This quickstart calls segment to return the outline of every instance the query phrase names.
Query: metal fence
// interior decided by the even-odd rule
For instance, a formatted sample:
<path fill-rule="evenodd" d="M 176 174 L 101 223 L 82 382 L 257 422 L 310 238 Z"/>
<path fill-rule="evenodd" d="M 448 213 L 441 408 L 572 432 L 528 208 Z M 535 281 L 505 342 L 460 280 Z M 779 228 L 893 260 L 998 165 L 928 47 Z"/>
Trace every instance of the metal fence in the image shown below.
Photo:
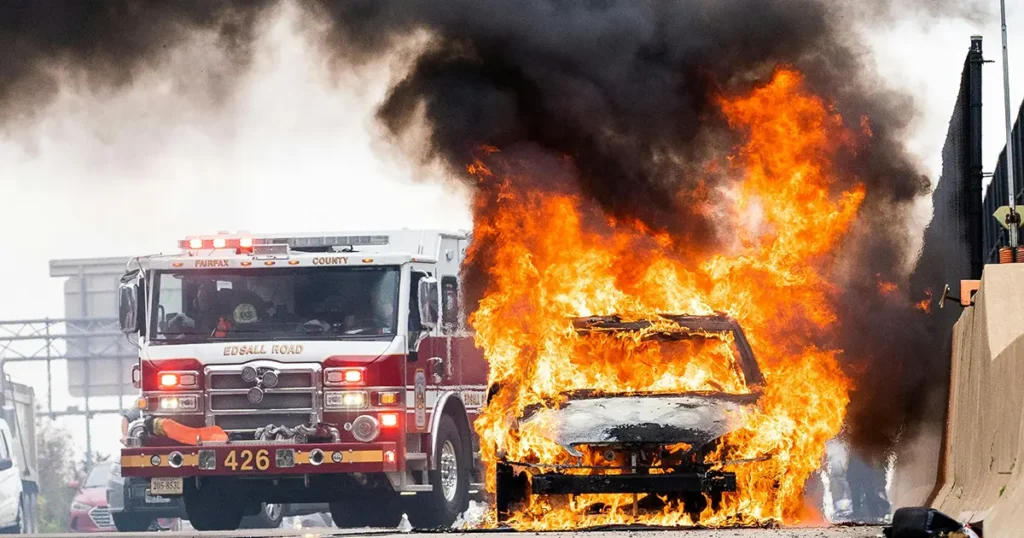
<path fill-rule="evenodd" d="M 932 196 L 934 216 L 925 231 L 922 251 L 912 278 L 913 291 L 918 294 L 930 289 L 936 295 L 946 283 L 956 283 L 963 279 L 979 278 L 983 267 L 982 224 L 982 143 L 981 139 L 982 69 L 984 63 L 981 37 L 973 37 L 964 65 L 959 93 L 952 113 L 942 154 L 942 171 Z"/>
<path fill-rule="evenodd" d="M 984 243 L 986 263 L 998 263 L 998 251 L 1000 247 L 1008 245 L 1008 232 L 992 215 L 999 208 L 1008 204 L 1009 197 L 1008 192 L 1006 155 L 1007 147 L 1004 148 L 999 157 L 992 179 L 985 193 L 983 215 Z M 1021 164 L 1024 159 L 1024 126 L 1021 121 L 1024 117 L 1024 101 L 1018 112 L 1018 118 L 1013 127 L 1010 142 L 1008 146 L 1013 152 L 1015 166 L 1014 171 L 1015 195 L 1019 210 L 1024 197 L 1021 187 L 1024 183 L 1024 168 Z"/>

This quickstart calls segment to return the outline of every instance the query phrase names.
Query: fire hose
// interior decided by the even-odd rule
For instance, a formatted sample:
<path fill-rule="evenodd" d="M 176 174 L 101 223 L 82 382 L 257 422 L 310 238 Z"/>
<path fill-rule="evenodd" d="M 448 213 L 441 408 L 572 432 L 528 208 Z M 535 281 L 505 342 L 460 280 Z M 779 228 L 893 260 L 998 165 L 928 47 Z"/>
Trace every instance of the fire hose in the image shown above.
<path fill-rule="evenodd" d="M 145 425 L 141 428 L 137 428 L 134 422 L 129 431 L 129 435 L 138 430 L 149 432 L 153 435 L 165 437 L 186 445 L 199 445 L 205 442 L 225 442 L 229 439 L 225 431 L 218 426 L 208 426 L 198 428 L 187 426 L 168 418 L 156 418 L 151 416 L 143 419 Z"/>

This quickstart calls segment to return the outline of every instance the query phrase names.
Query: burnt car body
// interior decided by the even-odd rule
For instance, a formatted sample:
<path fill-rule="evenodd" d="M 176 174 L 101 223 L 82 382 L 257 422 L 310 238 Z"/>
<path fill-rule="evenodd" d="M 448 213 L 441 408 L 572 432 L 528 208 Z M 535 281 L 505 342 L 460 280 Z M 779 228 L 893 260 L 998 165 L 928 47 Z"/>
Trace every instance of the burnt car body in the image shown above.
<path fill-rule="evenodd" d="M 705 316 L 665 315 L 654 321 L 623 321 L 615 315 L 573 319 L 575 330 L 580 335 L 626 331 L 643 331 L 641 339 L 665 341 L 730 337 L 735 371 L 747 389 L 741 393 L 719 391 L 614 394 L 585 391 L 568 392 L 559 404 L 529 409 L 511 422 L 521 431 L 540 423 L 544 435 L 565 449 L 572 464 L 548 465 L 503 460 L 497 464 L 496 501 L 499 522 L 508 518 L 511 507 L 535 494 L 576 494 L 634 493 L 633 511 L 663 508 L 666 502 L 680 503 L 695 522 L 706 506 L 721 503 L 722 494 L 737 491 L 735 473 L 724 471 L 721 462 L 706 462 L 707 456 L 717 450 L 722 437 L 742 426 L 746 409 L 757 404 L 765 382 L 751 348 L 738 322 L 723 314 Z M 639 493 L 648 495 L 638 500 Z"/>

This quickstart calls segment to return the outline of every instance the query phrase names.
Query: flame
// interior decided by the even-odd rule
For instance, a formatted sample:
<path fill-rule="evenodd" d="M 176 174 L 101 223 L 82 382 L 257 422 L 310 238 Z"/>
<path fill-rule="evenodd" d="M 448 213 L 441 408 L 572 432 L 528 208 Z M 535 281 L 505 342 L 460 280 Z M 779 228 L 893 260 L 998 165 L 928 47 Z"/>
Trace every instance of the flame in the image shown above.
<path fill-rule="evenodd" d="M 930 315 L 931 311 L 932 292 L 930 288 L 924 289 L 925 298 L 918 302 L 914 304 L 915 309 Z"/>
<path fill-rule="evenodd" d="M 882 280 L 880 274 L 876 274 L 878 293 L 881 295 L 886 296 L 895 294 L 899 291 L 896 283 L 888 281 Z"/>
<path fill-rule="evenodd" d="M 746 95 L 722 96 L 717 105 L 743 143 L 704 167 L 708 174 L 724 174 L 736 179 L 724 187 L 703 186 L 694 196 L 696 211 L 717 212 L 736 241 L 723 252 L 706 253 L 636 222 L 610 218 L 586 198 L 573 192 L 528 187 L 532 168 L 504 160 L 496 147 L 468 168 L 482 187 L 476 191 L 474 240 L 469 260 L 487 271 L 488 288 L 470 320 L 490 366 L 490 381 L 501 387 L 476 420 L 489 490 L 493 491 L 499 451 L 509 460 L 557 465 L 570 460 L 567 451 L 533 429 L 513 430 L 509 421 L 533 407 L 559 405 L 566 391 L 587 390 L 615 393 L 715 390 L 742 393 L 750 389 L 735 377 L 728 338 L 710 338 L 702 346 L 668 346 L 621 333 L 581 336 L 572 328 L 571 317 L 617 314 L 629 320 L 652 319 L 659 313 L 704 315 L 723 311 L 741 323 L 766 379 L 758 405 L 746 413 L 743 427 L 727 435 L 708 461 L 758 460 L 726 465 L 737 474 L 738 492 L 726 494 L 720 506 L 706 508 L 700 515 L 701 525 L 800 523 L 809 513 L 802 504 L 803 484 L 822 462 L 826 442 L 840 431 L 851 385 L 838 366 L 839 350 L 822 346 L 835 325 L 836 288 L 826 276 L 838 269 L 834 253 L 852 226 L 865 194 L 861 183 L 845 178 L 842 184 L 856 186 L 845 191 L 838 187 L 842 172 L 832 164 L 840 151 L 855 151 L 862 131 L 845 127 L 839 114 L 807 89 L 799 72 L 782 66 L 768 83 Z M 660 512 L 632 514 L 633 495 L 582 495 L 571 498 L 535 496 L 512 516 L 511 525 L 521 529 L 565 529 L 607 523 L 692 524 L 691 515 L 669 503 Z M 597 515 L 586 515 L 597 501 L 606 507 Z"/>

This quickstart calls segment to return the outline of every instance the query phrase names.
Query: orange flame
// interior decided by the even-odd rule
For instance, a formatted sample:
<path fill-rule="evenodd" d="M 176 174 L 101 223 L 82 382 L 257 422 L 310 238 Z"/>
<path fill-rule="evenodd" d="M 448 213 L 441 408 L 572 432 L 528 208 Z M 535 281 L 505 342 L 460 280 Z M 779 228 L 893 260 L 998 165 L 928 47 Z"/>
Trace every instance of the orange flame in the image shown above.
<path fill-rule="evenodd" d="M 931 314 L 931 303 L 933 294 L 930 288 L 924 290 L 925 298 L 914 305 L 916 309 L 927 314 Z"/>
<path fill-rule="evenodd" d="M 510 460 L 554 464 L 567 461 L 566 450 L 541 435 L 509 429 L 509 418 L 521 416 L 527 407 L 561 402 L 563 391 L 585 389 L 609 392 L 674 392 L 723 387 L 736 393 L 746 390 L 730 374 L 727 345 L 671 350 L 622 336 L 580 337 L 573 329 L 569 317 L 618 314 L 625 319 L 650 319 L 655 313 L 692 314 L 728 313 L 742 324 L 767 381 L 758 407 L 747 414 L 744 427 L 727 435 L 715 461 L 760 460 L 726 466 L 736 473 L 740 491 L 727 495 L 717 510 L 709 506 L 699 517 L 702 525 L 798 523 L 806 513 L 802 500 L 804 482 L 820 465 L 827 441 L 838 433 L 845 415 L 849 385 L 836 360 L 841 351 L 820 346 L 835 325 L 835 287 L 825 276 L 836 270 L 835 252 L 850 228 L 865 195 L 862 185 L 842 191 L 833 162 L 839 151 L 855 151 L 860 129 L 848 130 L 839 115 L 804 86 L 802 76 L 791 68 L 780 68 L 770 82 L 747 95 L 723 97 L 717 102 L 729 125 L 745 142 L 725 158 L 707 164 L 708 173 L 726 173 L 738 179 L 730 187 L 705 190 L 700 210 L 721 213 L 724 227 L 737 238 L 730 251 L 708 255 L 637 223 L 611 219 L 580 195 L 526 189 L 519 170 L 474 162 L 468 170 L 492 190 L 477 192 L 474 241 L 469 260 L 480 265 L 486 247 L 489 288 L 470 320 L 490 366 L 490 381 L 502 387 L 476 421 L 491 492 L 499 450 Z M 611 523 L 690 524 L 690 515 L 671 506 L 658 513 L 632 515 L 632 496 L 600 495 L 607 509 L 598 515 L 585 515 L 597 495 L 564 499 L 535 497 L 515 513 L 510 523 L 522 529 L 567 529 L 582 525 Z"/>
<path fill-rule="evenodd" d="M 885 296 L 892 295 L 898 292 L 898 284 L 891 282 L 882 280 L 880 274 L 876 274 L 877 284 L 879 294 Z"/>

